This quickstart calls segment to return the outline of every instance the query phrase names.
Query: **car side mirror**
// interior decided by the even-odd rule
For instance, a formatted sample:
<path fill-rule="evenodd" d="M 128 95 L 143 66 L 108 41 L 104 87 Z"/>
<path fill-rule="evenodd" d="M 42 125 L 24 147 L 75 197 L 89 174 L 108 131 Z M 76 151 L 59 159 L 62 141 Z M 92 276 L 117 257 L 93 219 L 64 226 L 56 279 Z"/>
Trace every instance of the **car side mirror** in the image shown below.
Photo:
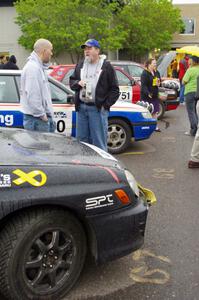
<path fill-rule="evenodd" d="M 130 81 L 131 86 L 134 86 L 135 85 L 135 81 L 136 80 L 132 79 Z"/>
<path fill-rule="evenodd" d="M 75 100 L 75 96 L 71 94 L 70 93 L 67 97 L 67 103 L 74 104 Z"/>

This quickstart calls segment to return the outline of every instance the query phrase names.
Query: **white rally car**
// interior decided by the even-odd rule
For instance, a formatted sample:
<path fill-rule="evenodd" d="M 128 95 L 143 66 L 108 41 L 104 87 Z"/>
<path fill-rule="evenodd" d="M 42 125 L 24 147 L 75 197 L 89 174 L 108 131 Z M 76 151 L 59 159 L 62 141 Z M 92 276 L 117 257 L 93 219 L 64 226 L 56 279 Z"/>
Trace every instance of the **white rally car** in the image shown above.
<path fill-rule="evenodd" d="M 148 139 L 156 127 L 156 120 L 152 118 L 151 114 L 146 108 L 130 103 L 117 101 L 111 108 L 109 115 L 108 142 L 108 148 L 109 152 L 116 154 L 124 151 L 129 145 L 132 138 L 136 141 L 146 139 Z M 21 70 L 0 70 L 0 126 L 9 127 L 23 127 L 23 114 L 20 110 L 20 80 Z M 74 97 L 71 90 L 67 89 L 64 85 L 53 78 L 49 76 L 52 99 L 54 110 L 54 118 L 56 122 L 57 132 L 75 137 L 76 127 L 76 114 L 73 101 Z"/>

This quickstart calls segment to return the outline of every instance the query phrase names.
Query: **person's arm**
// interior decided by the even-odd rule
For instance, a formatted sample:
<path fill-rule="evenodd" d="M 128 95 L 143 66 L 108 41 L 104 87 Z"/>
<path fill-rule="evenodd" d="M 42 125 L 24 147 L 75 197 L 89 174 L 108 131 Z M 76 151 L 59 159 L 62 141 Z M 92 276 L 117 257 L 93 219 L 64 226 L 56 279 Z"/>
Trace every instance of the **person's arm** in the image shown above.
<path fill-rule="evenodd" d="M 145 71 L 143 71 L 141 75 L 141 86 L 142 92 L 145 96 L 146 98 L 150 97 L 148 98 L 152 98 L 152 96 L 148 88 L 148 82 L 149 80 L 147 75 Z"/>
<path fill-rule="evenodd" d="M 157 79 L 158 77 L 158 83 L 157 81 L 158 88 L 161 84 L 161 77 L 159 71 L 157 69 L 156 73 Z"/>
<path fill-rule="evenodd" d="M 199 100 L 199 75 L 197 78 L 197 86 L 196 95 L 195 96 L 196 100 Z"/>
<path fill-rule="evenodd" d="M 184 77 L 182 79 L 182 84 L 185 85 L 189 82 L 190 78 L 190 71 L 189 70 L 191 69 L 188 69 L 185 73 Z"/>
<path fill-rule="evenodd" d="M 109 91 L 108 96 L 106 101 L 104 105 L 103 104 L 104 108 L 109 110 L 112 105 L 118 100 L 119 96 L 119 86 L 118 81 L 114 67 L 109 63 L 107 67 L 108 69 L 108 73 Z"/>
<path fill-rule="evenodd" d="M 25 83 L 24 87 L 27 101 L 27 103 L 29 106 L 34 117 L 40 117 L 45 120 L 46 119 L 46 115 L 45 110 L 43 104 L 42 93 L 41 89 L 41 85 L 39 81 L 41 76 L 38 76 L 41 74 L 39 74 L 33 70 L 26 73 Z"/>
<path fill-rule="evenodd" d="M 75 91 L 79 91 L 84 85 L 85 83 L 82 79 L 81 81 L 80 74 L 80 66 L 78 65 L 76 65 L 75 69 L 72 75 L 70 76 L 69 81 L 70 88 Z"/>

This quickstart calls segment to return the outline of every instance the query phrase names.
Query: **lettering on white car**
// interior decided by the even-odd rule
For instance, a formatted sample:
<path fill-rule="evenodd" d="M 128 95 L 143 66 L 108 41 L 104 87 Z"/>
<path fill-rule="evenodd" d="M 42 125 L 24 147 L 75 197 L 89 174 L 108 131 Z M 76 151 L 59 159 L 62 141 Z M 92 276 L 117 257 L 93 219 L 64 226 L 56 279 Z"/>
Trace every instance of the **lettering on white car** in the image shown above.
<path fill-rule="evenodd" d="M 12 115 L 1 115 L 0 113 L 0 124 L 5 124 L 7 126 L 12 126 L 14 122 L 14 116 Z"/>
<path fill-rule="evenodd" d="M 131 94 L 132 93 L 123 91 L 119 93 L 119 99 L 122 100 L 131 100 Z"/>

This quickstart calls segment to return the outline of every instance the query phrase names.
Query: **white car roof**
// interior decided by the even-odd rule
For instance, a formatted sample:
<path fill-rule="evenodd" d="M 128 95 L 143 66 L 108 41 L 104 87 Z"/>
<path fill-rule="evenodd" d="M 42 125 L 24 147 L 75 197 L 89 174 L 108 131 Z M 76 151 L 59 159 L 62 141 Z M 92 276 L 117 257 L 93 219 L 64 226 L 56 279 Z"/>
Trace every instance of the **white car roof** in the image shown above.
<path fill-rule="evenodd" d="M 20 75 L 22 71 L 23 70 L 9 70 L 5 69 L 4 71 L 4 69 L 0 69 L 0 74 L 9 74 L 13 75 L 18 74 Z"/>

